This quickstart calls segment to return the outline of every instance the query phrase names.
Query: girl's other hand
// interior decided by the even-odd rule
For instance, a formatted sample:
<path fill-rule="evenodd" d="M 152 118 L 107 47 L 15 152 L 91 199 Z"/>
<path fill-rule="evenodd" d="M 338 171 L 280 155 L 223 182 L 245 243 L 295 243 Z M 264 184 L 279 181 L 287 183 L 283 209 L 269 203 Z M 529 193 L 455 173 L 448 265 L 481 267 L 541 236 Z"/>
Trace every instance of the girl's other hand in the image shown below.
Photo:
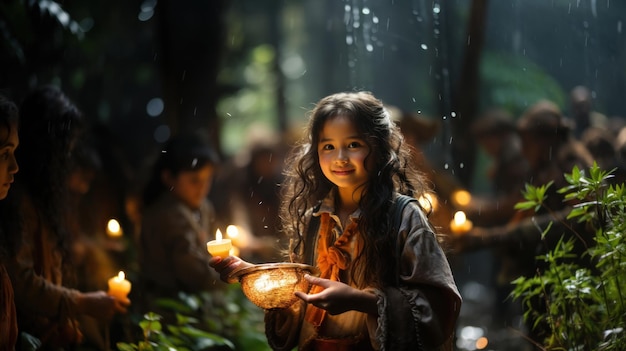
<path fill-rule="evenodd" d="M 317 307 L 325 310 L 332 315 L 337 315 L 352 310 L 373 314 L 377 314 L 377 298 L 373 293 L 366 291 L 354 288 L 344 283 L 307 275 L 304 278 L 312 284 L 320 286 L 325 290 L 315 294 L 308 294 L 297 291 L 295 293 L 300 299 Z"/>
<path fill-rule="evenodd" d="M 243 260 L 236 256 L 230 256 L 223 258 L 216 256 L 209 259 L 209 265 L 216 271 L 220 274 L 220 279 L 225 282 L 228 282 L 228 276 L 236 269 L 241 269 L 253 266 L 253 264 Z"/>

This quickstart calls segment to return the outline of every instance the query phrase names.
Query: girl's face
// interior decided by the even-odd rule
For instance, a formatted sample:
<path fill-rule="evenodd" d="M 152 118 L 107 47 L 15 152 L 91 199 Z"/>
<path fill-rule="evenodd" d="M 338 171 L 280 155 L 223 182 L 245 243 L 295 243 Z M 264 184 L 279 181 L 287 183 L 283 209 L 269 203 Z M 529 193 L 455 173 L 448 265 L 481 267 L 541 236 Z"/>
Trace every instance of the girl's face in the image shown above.
<path fill-rule="evenodd" d="M 366 159 L 370 152 L 370 148 L 358 131 L 353 123 L 348 117 L 339 115 L 332 117 L 325 122 L 320 134 L 319 143 L 317 148 L 321 170 L 328 180 L 337 186 L 342 194 L 345 191 L 352 193 L 369 180 L 369 175 L 366 165 Z"/>
<path fill-rule="evenodd" d="M 214 167 L 208 164 L 195 170 L 179 172 L 177 176 L 173 176 L 169 170 L 164 170 L 163 177 L 164 183 L 170 188 L 172 193 L 179 199 L 188 206 L 193 209 L 198 209 L 209 193 L 214 172 Z"/>
<path fill-rule="evenodd" d="M 0 148 L 0 200 L 6 198 L 11 185 L 14 180 L 14 176 L 18 171 L 18 165 L 15 156 L 15 151 L 19 143 L 18 135 L 16 125 L 11 125 L 10 132 L 5 129 L 4 131 L 0 132 L 0 139 L 7 141 Z"/>

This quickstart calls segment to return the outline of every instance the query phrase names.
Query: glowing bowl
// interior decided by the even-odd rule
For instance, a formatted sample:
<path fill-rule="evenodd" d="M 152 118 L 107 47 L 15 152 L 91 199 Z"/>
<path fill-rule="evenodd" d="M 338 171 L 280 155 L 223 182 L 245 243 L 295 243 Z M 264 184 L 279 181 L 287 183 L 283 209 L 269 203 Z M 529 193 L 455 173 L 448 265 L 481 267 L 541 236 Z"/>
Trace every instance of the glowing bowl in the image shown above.
<path fill-rule="evenodd" d="M 229 282 L 240 282 L 243 292 L 248 299 L 257 306 L 267 310 L 285 308 L 290 306 L 299 299 L 294 293 L 297 291 L 308 292 L 310 288 L 310 283 L 304 277 L 305 274 L 314 275 L 319 275 L 319 270 L 315 267 L 303 264 L 293 263 L 269 263 L 265 264 L 260 264 L 234 271 L 228 278 Z"/>

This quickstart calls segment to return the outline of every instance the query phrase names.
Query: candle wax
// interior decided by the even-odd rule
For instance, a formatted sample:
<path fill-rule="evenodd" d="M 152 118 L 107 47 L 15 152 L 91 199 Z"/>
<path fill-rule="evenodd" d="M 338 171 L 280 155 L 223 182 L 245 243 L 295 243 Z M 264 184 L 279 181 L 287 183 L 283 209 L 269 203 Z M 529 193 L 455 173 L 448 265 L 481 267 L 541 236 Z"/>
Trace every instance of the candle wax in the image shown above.
<path fill-rule="evenodd" d="M 212 240 L 207 243 L 207 249 L 209 253 L 213 256 L 219 256 L 223 258 L 230 256 L 230 251 L 232 247 L 231 239 L 222 239 L 220 240 Z"/>
<path fill-rule="evenodd" d="M 127 298 L 127 296 L 131 289 L 131 285 L 130 281 L 126 280 L 125 277 L 124 272 L 120 271 L 118 276 L 113 277 L 108 280 L 108 285 L 109 289 L 108 294 L 117 298 L 118 299 L 123 300 Z"/>

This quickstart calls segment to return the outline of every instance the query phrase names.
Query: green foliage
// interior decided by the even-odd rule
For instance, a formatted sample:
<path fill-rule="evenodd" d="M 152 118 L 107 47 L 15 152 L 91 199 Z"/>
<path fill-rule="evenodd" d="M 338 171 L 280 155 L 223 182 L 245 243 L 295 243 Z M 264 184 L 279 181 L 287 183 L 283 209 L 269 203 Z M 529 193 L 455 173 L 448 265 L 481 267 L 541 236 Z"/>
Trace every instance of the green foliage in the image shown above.
<path fill-rule="evenodd" d="M 549 350 L 626 350 L 626 334 L 622 328 L 626 319 L 626 303 L 622 292 L 626 291 L 626 223 L 626 195 L 624 185 L 609 185 L 608 180 L 612 178 L 611 171 L 603 171 L 595 163 L 587 176 L 576 167 L 565 177 L 569 185 L 558 190 L 568 200 L 576 203 L 567 217 L 584 223 L 595 235 L 596 244 L 585 252 L 592 260 L 595 267 L 585 268 L 575 260 L 573 240 L 561 239 L 555 247 L 545 255 L 536 258 L 545 262 L 547 268 L 533 277 L 521 277 L 513 281 L 514 289 L 511 296 L 522 301 L 525 307 L 524 319 L 532 322 L 532 326 L 549 326 L 549 333 L 544 340 L 535 340 Z M 544 206 L 545 191 L 551 184 L 539 187 L 527 186 L 524 194 L 526 201 L 517 205 L 519 209 L 537 209 Z M 537 301 L 543 301 L 545 308 L 537 308 Z"/>
<path fill-rule="evenodd" d="M 539 100 L 546 99 L 554 102 L 559 106 L 566 107 L 566 95 L 557 81 L 544 69 L 525 57 L 512 55 L 508 53 L 487 51 L 483 55 L 480 69 L 483 82 L 483 95 L 488 106 L 498 106 L 506 109 L 515 115 L 519 115 L 529 106 Z"/>
<path fill-rule="evenodd" d="M 137 323 L 142 332 L 142 339 L 132 343 L 118 343 L 117 348 L 121 351 L 169 351 L 174 350 L 197 351 L 237 350 L 266 351 L 270 350 L 265 337 L 263 320 L 264 312 L 249 301 L 242 293 L 239 285 L 230 284 L 225 291 L 195 295 L 180 293 L 178 299 L 162 299 L 158 301 L 159 308 L 174 312 L 176 317 L 176 322 L 167 325 L 161 315 L 153 312 L 148 313 Z"/>

